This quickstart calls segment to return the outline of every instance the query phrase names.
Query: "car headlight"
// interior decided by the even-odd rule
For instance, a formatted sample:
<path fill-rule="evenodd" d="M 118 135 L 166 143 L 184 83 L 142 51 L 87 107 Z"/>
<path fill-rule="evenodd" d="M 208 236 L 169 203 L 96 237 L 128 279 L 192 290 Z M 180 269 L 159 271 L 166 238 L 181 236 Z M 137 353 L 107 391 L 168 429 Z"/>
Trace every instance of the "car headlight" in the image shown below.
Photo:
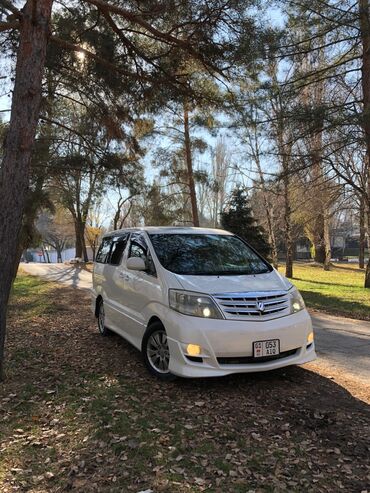
<path fill-rule="evenodd" d="M 171 289 L 169 291 L 169 304 L 171 308 L 183 314 L 188 315 L 205 318 L 219 319 L 223 318 L 218 308 L 214 302 L 209 296 L 203 294 Z"/>
<path fill-rule="evenodd" d="M 290 306 L 291 312 L 292 314 L 300 311 L 304 309 L 305 308 L 305 304 L 303 299 L 301 295 L 298 290 L 294 287 L 289 291 L 290 299 Z"/>

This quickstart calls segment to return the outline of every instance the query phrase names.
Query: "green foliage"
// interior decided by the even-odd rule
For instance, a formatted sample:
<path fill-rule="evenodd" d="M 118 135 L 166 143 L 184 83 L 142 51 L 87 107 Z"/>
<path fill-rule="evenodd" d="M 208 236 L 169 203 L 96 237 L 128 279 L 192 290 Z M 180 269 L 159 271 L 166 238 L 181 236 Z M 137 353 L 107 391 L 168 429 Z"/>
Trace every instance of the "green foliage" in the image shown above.
<path fill-rule="evenodd" d="M 160 187 L 154 183 L 146 195 L 146 204 L 143 210 L 143 215 L 146 226 L 164 226 L 173 224 L 177 215 L 177 211 L 173 209 L 174 202 L 173 197 L 167 195 L 161 192 Z"/>
<path fill-rule="evenodd" d="M 227 207 L 221 214 L 221 224 L 223 228 L 239 236 L 244 239 L 263 256 L 268 257 L 270 256 L 271 248 L 266 239 L 264 229 L 257 224 L 252 212 L 246 192 L 241 188 L 236 188 L 232 193 Z"/>

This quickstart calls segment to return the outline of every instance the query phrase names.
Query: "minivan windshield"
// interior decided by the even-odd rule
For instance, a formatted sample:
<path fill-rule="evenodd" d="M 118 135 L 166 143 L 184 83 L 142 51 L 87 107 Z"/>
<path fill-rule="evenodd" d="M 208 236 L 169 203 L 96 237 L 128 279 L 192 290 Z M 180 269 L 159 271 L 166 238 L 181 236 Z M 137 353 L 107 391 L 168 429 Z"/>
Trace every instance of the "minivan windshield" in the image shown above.
<path fill-rule="evenodd" d="M 160 263 L 166 269 L 177 274 L 188 275 L 246 275 L 266 273 L 271 271 L 271 267 L 240 239 L 232 235 L 210 234 L 151 234 L 149 235 Z"/>

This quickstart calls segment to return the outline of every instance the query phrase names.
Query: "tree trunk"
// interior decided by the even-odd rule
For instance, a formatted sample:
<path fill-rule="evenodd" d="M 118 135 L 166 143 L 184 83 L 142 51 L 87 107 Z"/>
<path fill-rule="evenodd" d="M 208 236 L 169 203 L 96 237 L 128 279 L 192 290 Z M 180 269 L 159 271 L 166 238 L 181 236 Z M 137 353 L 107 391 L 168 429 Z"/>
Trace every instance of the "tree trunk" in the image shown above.
<path fill-rule="evenodd" d="M 85 224 L 83 224 L 82 227 L 81 233 L 82 237 L 83 253 L 83 257 L 84 262 L 88 262 L 88 256 L 86 242 L 84 234 L 85 230 Z"/>
<path fill-rule="evenodd" d="M 330 233 L 330 216 L 328 208 L 328 204 L 325 205 L 324 216 L 324 254 L 325 252 L 324 261 L 324 270 L 329 271 L 330 269 L 331 254 Z"/>
<path fill-rule="evenodd" d="M 50 260 L 49 252 L 48 252 L 47 248 L 43 248 L 44 256 L 45 259 L 45 252 L 46 254 L 47 263 L 51 263 Z"/>
<path fill-rule="evenodd" d="M 75 238 L 76 242 L 75 249 L 75 253 L 76 257 L 80 258 L 87 262 L 88 260 L 87 250 L 85 238 L 85 224 L 81 217 L 78 215 L 74 218 L 75 234 Z"/>
<path fill-rule="evenodd" d="M 62 249 L 58 248 L 56 249 L 57 255 L 57 263 L 62 263 Z"/>
<path fill-rule="evenodd" d="M 325 250 L 324 227 L 324 222 L 323 220 L 321 225 L 320 223 L 320 227 L 318 230 L 318 226 L 316 223 L 315 227 L 313 239 L 314 253 L 314 258 L 315 262 L 319 263 L 324 264 L 325 260 Z"/>
<path fill-rule="evenodd" d="M 368 178 L 367 199 L 368 212 L 370 209 L 370 130 L 370 23 L 369 0 L 359 0 L 359 8 L 360 26 L 362 46 L 362 80 L 363 102 L 363 127 L 365 134 L 367 153 L 366 159 L 367 159 Z M 366 270 L 364 286 L 366 288 L 370 288 L 370 254 Z M 368 214 L 368 232 L 369 230 L 370 222 L 369 213 Z"/>
<path fill-rule="evenodd" d="M 365 275 L 365 282 L 364 287 L 366 288 L 370 288 L 370 246 L 369 244 L 368 255 L 368 260 Z M 369 235 L 370 231 L 370 202 L 369 204 L 367 216 L 367 221 L 368 225 L 367 230 Z M 369 171 L 369 185 L 370 185 L 370 169 Z M 369 186 L 369 190 L 370 190 L 370 186 Z"/>
<path fill-rule="evenodd" d="M 274 219 L 273 208 L 268 198 L 267 193 L 265 180 L 262 169 L 260 161 L 258 154 L 255 159 L 256 164 L 259 175 L 262 192 L 263 199 L 267 223 L 269 242 L 271 246 L 271 257 L 273 265 L 277 270 L 278 267 L 278 256 L 276 240 L 274 229 Z"/>
<path fill-rule="evenodd" d="M 196 193 L 194 179 L 192 161 L 191 146 L 189 126 L 189 115 L 188 104 L 186 100 L 184 100 L 183 110 L 184 114 L 184 135 L 185 153 L 185 157 L 187 168 L 188 180 L 192 212 L 192 219 L 194 227 L 199 227 L 199 219 L 197 205 Z"/>
<path fill-rule="evenodd" d="M 41 87 L 48 39 L 52 0 L 28 0 L 23 8 L 20 20 L 20 34 L 10 121 L 5 143 L 3 159 L 0 170 L 0 270 L 1 274 L 0 293 L 0 379 L 3 379 L 5 337 L 6 333 L 6 311 L 14 273 L 16 268 L 18 240 L 29 182 L 29 176 L 31 153 L 33 148 L 39 113 L 41 98 Z"/>
<path fill-rule="evenodd" d="M 286 253 L 286 263 L 285 276 L 289 278 L 293 278 L 293 247 L 291 225 L 291 209 L 289 191 L 289 172 L 288 168 L 285 163 L 283 168 L 284 176 L 283 184 L 284 188 L 284 215 L 285 231 Z"/>
<path fill-rule="evenodd" d="M 81 237 L 80 222 L 79 224 L 78 218 L 74 218 L 75 234 L 75 256 L 78 258 L 82 258 L 83 252 L 83 245 Z"/>
<path fill-rule="evenodd" d="M 75 248 L 75 256 L 82 259 L 86 262 L 88 261 L 88 257 L 85 236 L 85 227 L 86 225 L 80 215 L 76 215 L 78 216 L 74 216 L 75 236 L 76 243 Z"/>
<path fill-rule="evenodd" d="M 277 269 L 278 267 L 278 254 L 276 240 L 273 225 L 273 211 L 271 207 L 270 212 L 266 214 L 268 226 L 268 230 L 269 240 L 271 247 L 271 257 L 273 266 Z"/>
<path fill-rule="evenodd" d="M 365 266 L 365 253 L 366 241 L 365 218 L 365 206 L 363 198 L 361 197 L 360 201 L 359 216 L 359 235 L 360 233 L 359 242 L 359 268 L 364 270 Z"/>
<path fill-rule="evenodd" d="M 314 253 L 315 251 L 314 257 L 314 261 L 321 264 L 324 264 L 325 260 L 325 246 L 321 240 L 319 242 L 315 243 L 314 244 Z"/>
<path fill-rule="evenodd" d="M 118 230 L 119 228 L 118 226 L 121 213 L 121 208 L 118 202 L 117 208 L 114 215 L 113 220 L 113 230 Z"/>

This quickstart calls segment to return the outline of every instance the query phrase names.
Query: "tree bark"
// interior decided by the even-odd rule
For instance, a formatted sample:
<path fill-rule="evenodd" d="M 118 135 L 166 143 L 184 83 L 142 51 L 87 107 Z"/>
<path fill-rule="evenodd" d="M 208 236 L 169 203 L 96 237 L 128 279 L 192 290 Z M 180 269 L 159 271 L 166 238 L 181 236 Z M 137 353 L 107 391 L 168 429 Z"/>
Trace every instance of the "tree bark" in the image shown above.
<path fill-rule="evenodd" d="M 88 258 L 85 237 L 85 224 L 80 216 L 76 216 L 78 217 L 74 217 L 75 235 L 76 242 L 75 249 L 76 249 L 75 253 L 76 257 L 81 258 L 86 262 L 88 261 Z"/>
<path fill-rule="evenodd" d="M 5 338 L 6 332 L 6 313 L 14 272 L 16 268 L 18 241 L 29 182 L 29 174 L 31 157 L 39 115 L 43 74 L 49 33 L 52 0 L 28 0 L 23 8 L 20 20 L 20 34 L 10 121 L 5 143 L 3 159 L 0 170 L 0 267 L 1 278 L 0 289 L 0 379 L 3 379 Z"/>
<path fill-rule="evenodd" d="M 316 200 L 314 206 L 317 216 L 313 219 L 312 236 L 314 251 L 314 261 L 323 265 L 325 261 L 325 250 L 324 227 L 324 210 L 322 206 L 321 200 Z M 314 191 L 319 195 L 319 191 L 313 187 Z"/>
<path fill-rule="evenodd" d="M 325 260 L 325 249 L 324 240 L 325 239 L 321 238 L 320 239 L 314 242 L 314 258 L 315 262 L 322 264 L 324 264 Z"/>
<path fill-rule="evenodd" d="M 370 212 L 370 130 L 370 23 L 369 0 L 359 0 L 359 8 L 360 26 L 362 46 L 362 81 L 363 103 L 363 127 L 365 134 L 367 153 L 368 184 L 367 189 L 367 208 Z M 369 256 L 365 276 L 364 288 L 370 288 L 370 254 Z M 368 213 L 368 226 L 370 226 L 370 219 Z"/>
<path fill-rule="evenodd" d="M 184 114 L 184 135 L 185 153 L 185 157 L 187 168 L 188 180 L 190 196 L 191 201 L 192 217 L 193 224 L 195 227 L 199 227 L 199 219 L 197 205 L 196 193 L 194 179 L 192 161 L 191 146 L 189 126 L 189 115 L 188 104 L 186 100 L 184 100 L 183 110 Z"/>

